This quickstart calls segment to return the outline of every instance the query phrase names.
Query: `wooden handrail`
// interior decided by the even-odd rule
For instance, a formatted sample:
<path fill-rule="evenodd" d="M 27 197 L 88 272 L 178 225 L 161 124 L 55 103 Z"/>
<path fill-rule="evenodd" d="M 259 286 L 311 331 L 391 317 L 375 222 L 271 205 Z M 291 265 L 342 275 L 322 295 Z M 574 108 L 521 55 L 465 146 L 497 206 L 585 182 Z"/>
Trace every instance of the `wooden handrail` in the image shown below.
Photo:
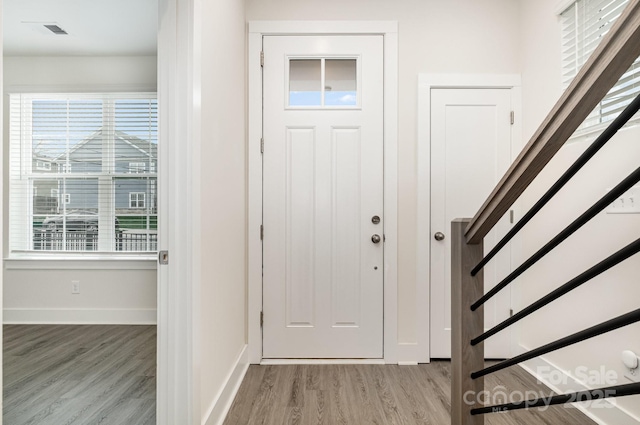
<path fill-rule="evenodd" d="M 535 133 L 466 228 L 465 235 L 467 242 L 471 244 L 479 243 L 513 204 L 545 166 L 553 157 L 623 74 L 640 55 L 640 0 L 631 0 L 624 11 L 552 109 Z"/>

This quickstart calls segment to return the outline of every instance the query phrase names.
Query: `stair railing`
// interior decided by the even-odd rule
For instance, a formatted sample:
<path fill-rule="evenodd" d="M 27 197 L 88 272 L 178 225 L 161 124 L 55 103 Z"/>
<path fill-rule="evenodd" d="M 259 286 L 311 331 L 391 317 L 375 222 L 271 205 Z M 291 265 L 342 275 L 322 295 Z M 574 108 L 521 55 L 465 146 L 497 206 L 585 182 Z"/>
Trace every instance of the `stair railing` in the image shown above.
<path fill-rule="evenodd" d="M 494 335 L 572 291 L 586 282 L 640 251 L 640 239 L 622 248 L 491 329 L 485 332 L 483 304 L 509 285 L 522 274 L 628 190 L 640 181 L 640 166 L 635 170 L 488 292 L 484 291 L 483 268 L 640 109 L 640 95 L 601 133 L 591 145 L 564 173 L 558 180 L 485 256 L 483 250 L 483 239 L 518 198 L 624 73 L 640 55 L 640 0 L 631 0 L 619 18 L 555 105 L 483 205 L 473 218 L 457 219 L 452 222 L 451 289 L 452 311 L 452 388 L 451 413 L 452 425 L 484 425 L 484 415 L 488 413 L 606 398 L 640 394 L 640 382 L 555 396 L 546 399 L 528 400 L 491 406 L 480 405 L 477 397 L 469 397 L 469 393 L 477 395 L 484 391 L 484 376 L 556 350 L 640 321 L 640 308 L 517 356 L 488 367 L 484 366 L 484 341 Z"/>

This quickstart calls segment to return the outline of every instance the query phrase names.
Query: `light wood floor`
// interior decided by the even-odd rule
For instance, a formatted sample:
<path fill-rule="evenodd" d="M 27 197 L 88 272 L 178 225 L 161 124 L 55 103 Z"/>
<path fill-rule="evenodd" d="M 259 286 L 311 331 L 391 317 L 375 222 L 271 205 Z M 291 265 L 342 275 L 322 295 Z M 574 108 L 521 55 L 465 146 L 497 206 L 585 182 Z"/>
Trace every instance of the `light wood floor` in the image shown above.
<path fill-rule="evenodd" d="M 135 326 L 5 325 L 3 342 L 4 360 L 4 399 L 3 418 L 6 425 L 95 425 L 155 425 L 156 326 Z"/>
<path fill-rule="evenodd" d="M 449 363 L 441 361 L 419 366 L 362 365 L 250 366 L 224 425 L 252 425 L 317 424 L 336 425 L 400 424 L 412 425 L 417 424 L 450 425 L 450 391 Z M 485 423 L 495 425 L 596 425 L 573 407 L 553 406 L 543 413 L 537 410 L 519 411 L 488 415 Z M 486 378 L 485 388 L 505 391 L 501 386 L 512 392 L 525 389 L 541 391 L 546 395 L 551 392 L 539 384 L 522 369 L 512 368 Z"/>

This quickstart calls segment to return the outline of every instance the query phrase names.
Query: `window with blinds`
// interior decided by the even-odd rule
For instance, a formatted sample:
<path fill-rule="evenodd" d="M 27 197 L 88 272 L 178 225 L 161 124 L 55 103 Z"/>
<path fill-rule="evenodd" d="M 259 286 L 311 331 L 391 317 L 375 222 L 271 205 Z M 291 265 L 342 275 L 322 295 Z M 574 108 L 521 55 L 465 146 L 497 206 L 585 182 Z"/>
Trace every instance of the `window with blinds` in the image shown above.
<path fill-rule="evenodd" d="M 10 99 L 10 179 L 9 234 L 11 252 L 35 251 L 92 251 L 105 252 L 128 251 L 148 252 L 157 250 L 157 155 L 158 151 L 157 128 L 157 102 L 155 94 L 101 94 L 93 95 L 45 94 L 11 94 Z"/>
<path fill-rule="evenodd" d="M 627 5 L 628 0 L 578 0 L 561 13 L 562 39 L 562 80 L 565 88 L 567 87 Z M 580 128 L 584 130 L 612 120 L 631 102 L 640 91 L 640 57 L 621 78 L 584 122 Z"/>

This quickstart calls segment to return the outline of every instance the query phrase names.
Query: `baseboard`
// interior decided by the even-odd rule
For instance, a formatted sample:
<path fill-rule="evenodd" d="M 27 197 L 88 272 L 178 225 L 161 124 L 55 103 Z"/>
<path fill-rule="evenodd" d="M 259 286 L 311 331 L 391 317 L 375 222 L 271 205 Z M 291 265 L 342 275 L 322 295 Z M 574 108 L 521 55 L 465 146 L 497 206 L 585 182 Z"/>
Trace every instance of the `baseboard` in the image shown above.
<path fill-rule="evenodd" d="M 384 359 L 298 359 L 295 358 L 291 359 L 261 359 L 260 365 L 266 366 L 267 365 L 366 365 L 381 365 L 386 364 Z"/>
<path fill-rule="evenodd" d="M 537 357 L 521 364 L 525 370 L 556 393 L 564 393 L 591 389 L 580 382 L 560 368 L 543 358 Z M 577 403 L 572 404 L 593 421 L 600 425 L 639 425 L 640 421 L 627 411 L 612 403 L 609 399 L 599 400 L 600 405 L 597 408 Z M 563 376 L 563 379 L 555 379 L 553 383 L 544 378 L 549 376 Z M 528 351 L 525 347 L 519 346 L 520 352 Z M 537 371 L 545 371 L 544 377 Z M 602 405 L 606 403 L 606 407 Z"/>
<path fill-rule="evenodd" d="M 242 349 L 240 354 L 237 359 L 233 368 L 227 378 L 221 390 L 215 398 L 206 415 L 204 425 L 222 425 L 227 415 L 247 371 L 249 366 L 249 362 L 247 346 L 245 345 Z"/>
<path fill-rule="evenodd" d="M 3 311 L 3 324 L 80 324 L 95 325 L 99 324 L 126 325 L 152 325 L 157 323 L 157 313 L 156 309 L 21 309 L 5 308 Z"/>
<path fill-rule="evenodd" d="M 418 365 L 418 343 L 398 343 L 397 356 L 398 354 L 398 365 Z"/>

